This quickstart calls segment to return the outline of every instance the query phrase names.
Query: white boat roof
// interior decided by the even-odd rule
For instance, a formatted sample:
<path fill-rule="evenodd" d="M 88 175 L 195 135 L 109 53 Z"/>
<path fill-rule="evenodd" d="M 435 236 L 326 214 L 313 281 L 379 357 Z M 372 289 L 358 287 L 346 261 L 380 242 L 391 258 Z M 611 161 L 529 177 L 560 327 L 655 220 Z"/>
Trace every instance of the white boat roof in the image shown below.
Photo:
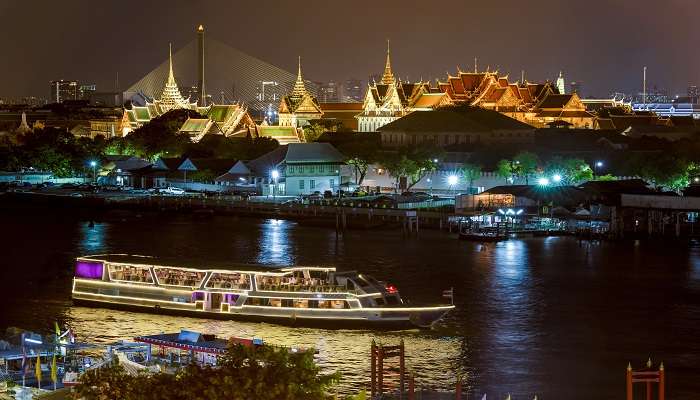
<path fill-rule="evenodd" d="M 221 261 L 209 262 L 211 261 L 203 262 L 199 260 L 190 260 L 183 258 L 169 258 L 139 255 L 119 254 L 99 254 L 95 255 L 87 255 L 76 258 L 79 261 L 94 261 L 118 264 L 145 265 L 159 267 L 168 267 L 209 271 L 215 270 L 225 272 L 226 270 L 237 271 L 243 271 L 263 273 L 280 273 L 289 272 L 297 270 L 311 270 L 332 272 L 336 270 L 335 267 L 316 266 L 296 266 L 280 265 L 258 264 L 234 263 Z"/>

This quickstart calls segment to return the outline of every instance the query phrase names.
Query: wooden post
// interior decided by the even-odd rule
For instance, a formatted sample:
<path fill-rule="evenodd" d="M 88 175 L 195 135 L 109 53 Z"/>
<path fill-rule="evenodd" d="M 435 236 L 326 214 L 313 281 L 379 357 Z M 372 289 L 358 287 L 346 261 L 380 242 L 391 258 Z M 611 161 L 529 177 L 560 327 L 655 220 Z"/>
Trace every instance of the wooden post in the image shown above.
<path fill-rule="evenodd" d="M 400 372 L 400 394 L 399 398 L 401 399 L 403 398 L 403 394 L 405 391 L 405 362 L 404 355 L 405 357 L 404 346 L 404 342 L 402 337 L 400 344 L 400 356 L 399 354 L 400 360 L 399 359 L 400 364 L 399 369 L 400 369 L 399 374 Z"/>
<path fill-rule="evenodd" d="M 457 400 L 461 400 L 462 384 L 461 377 L 459 377 L 456 384 L 456 388 L 455 399 Z"/>
<path fill-rule="evenodd" d="M 646 400 L 652 400 L 652 383 L 649 381 L 647 381 L 646 384 Z"/>
<path fill-rule="evenodd" d="M 376 391 L 376 384 L 377 364 L 376 366 L 377 360 L 376 358 L 377 354 L 377 349 L 376 344 L 374 340 L 372 340 L 371 345 L 371 398 L 374 398 Z"/>
<path fill-rule="evenodd" d="M 384 386 L 383 377 L 383 365 L 384 351 L 382 346 L 380 346 L 377 353 L 378 359 L 378 393 L 380 397 L 383 393 Z"/>
<path fill-rule="evenodd" d="M 660 364 L 659 371 L 658 393 L 658 400 L 665 400 L 665 372 L 663 362 Z"/>
<path fill-rule="evenodd" d="M 409 383 L 408 400 L 415 400 L 415 385 L 414 378 L 413 374 L 410 374 L 409 379 Z"/>
<path fill-rule="evenodd" d="M 632 375 L 632 370 L 631 363 L 628 363 L 628 365 L 626 373 L 626 400 L 633 400 L 633 396 Z"/>

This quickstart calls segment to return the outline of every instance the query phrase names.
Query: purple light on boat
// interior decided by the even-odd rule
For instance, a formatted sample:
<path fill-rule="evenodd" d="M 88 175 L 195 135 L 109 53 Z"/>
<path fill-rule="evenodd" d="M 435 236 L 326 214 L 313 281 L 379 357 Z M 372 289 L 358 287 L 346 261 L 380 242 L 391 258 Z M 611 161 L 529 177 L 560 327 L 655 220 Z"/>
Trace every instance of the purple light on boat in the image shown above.
<path fill-rule="evenodd" d="M 224 297 L 224 303 L 234 304 L 237 300 L 239 296 L 240 295 L 236 294 L 226 293 Z"/>
<path fill-rule="evenodd" d="M 76 265 L 75 272 L 75 277 L 91 279 L 102 279 L 103 271 L 103 264 L 99 262 L 94 262 L 78 261 Z"/>
<path fill-rule="evenodd" d="M 203 301 L 205 297 L 205 293 L 203 292 L 193 292 L 192 295 L 192 301 Z"/>

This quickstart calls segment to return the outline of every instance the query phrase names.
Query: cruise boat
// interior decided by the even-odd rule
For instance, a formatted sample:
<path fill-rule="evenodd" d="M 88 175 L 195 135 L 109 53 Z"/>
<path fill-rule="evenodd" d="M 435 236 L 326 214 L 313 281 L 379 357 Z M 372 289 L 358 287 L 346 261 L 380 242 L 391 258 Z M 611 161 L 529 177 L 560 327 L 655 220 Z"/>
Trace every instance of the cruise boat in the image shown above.
<path fill-rule="evenodd" d="M 297 325 L 320 325 L 328 327 L 368 327 L 385 328 L 430 327 L 452 309 L 454 305 L 413 306 L 405 303 L 395 286 L 386 284 L 367 275 L 355 272 L 339 272 L 329 267 L 284 267 L 274 268 L 246 265 L 226 265 L 226 269 L 201 269 L 167 263 L 151 257 L 122 255 L 97 255 L 77 258 L 71 298 L 78 304 L 136 309 L 153 312 L 186 314 L 202 317 L 254 320 Z"/>

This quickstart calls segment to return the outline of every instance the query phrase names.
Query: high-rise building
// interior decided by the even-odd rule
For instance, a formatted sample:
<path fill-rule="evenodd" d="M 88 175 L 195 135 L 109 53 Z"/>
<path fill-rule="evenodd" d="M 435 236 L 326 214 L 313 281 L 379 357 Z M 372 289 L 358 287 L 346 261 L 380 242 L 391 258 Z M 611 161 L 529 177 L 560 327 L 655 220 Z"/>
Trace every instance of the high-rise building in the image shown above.
<path fill-rule="evenodd" d="M 563 72 L 562 74 L 561 70 L 559 76 L 556 81 L 556 86 L 559 92 L 559 94 L 566 94 L 565 83 L 565 81 L 563 77 Z"/>
<path fill-rule="evenodd" d="M 582 97 L 582 82 L 578 81 L 572 81 L 570 84 L 570 88 L 571 94 L 576 94 L 580 96 L 578 97 Z"/>
<path fill-rule="evenodd" d="M 343 102 L 362 102 L 363 98 L 363 92 L 362 81 L 354 78 L 349 78 L 351 79 L 346 80 L 345 84 L 343 88 L 342 99 Z"/>
<path fill-rule="evenodd" d="M 96 85 L 92 84 L 90 85 L 80 85 L 78 91 L 78 99 L 83 100 L 90 100 L 91 96 L 96 92 Z"/>
<path fill-rule="evenodd" d="M 61 103 L 66 100 L 75 100 L 79 99 L 79 89 L 77 81 L 58 80 L 50 82 L 50 96 L 51 102 L 56 103 Z"/>
<path fill-rule="evenodd" d="M 687 89 L 687 95 L 693 103 L 697 103 L 700 98 L 700 88 L 696 85 L 689 85 Z"/>
<path fill-rule="evenodd" d="M 325 83 L 317 83 L 320 89 L 319 98 L 320 103 L 334 103 L 340 101 L 339 90 L 339 86 L 337 82 L 332 80 Z"/>

